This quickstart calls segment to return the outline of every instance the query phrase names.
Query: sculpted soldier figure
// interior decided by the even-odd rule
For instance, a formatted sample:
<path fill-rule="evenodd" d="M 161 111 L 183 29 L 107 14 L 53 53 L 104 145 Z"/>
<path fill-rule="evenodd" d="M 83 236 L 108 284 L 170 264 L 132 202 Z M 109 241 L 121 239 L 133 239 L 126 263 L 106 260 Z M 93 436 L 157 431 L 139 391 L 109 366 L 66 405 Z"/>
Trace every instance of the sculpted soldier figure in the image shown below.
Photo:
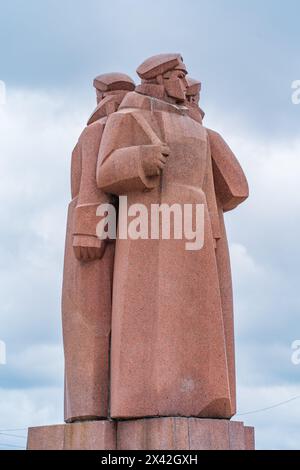
<path fill-rule="evenodd" d="M 71 172 L 72 200 L 69 206 L 65 253 L 62 305 L 65 360 L 65 424 L 30 428 L 28 435 L 28 449 L 151 450 L 254 450 L 254 429 L 231 419 L 236 412 L 236 397 L 232 290 L 229 252 L 223 213 L 234 209 L 248 197 L 248 184 L 242 169 L 233 153 L 218 133 L 203 126 L 204 111 L 199 107 L 201 82 L 188 77 L 186 67 L 180 54 L 162 54 L 148 58 L 136 70 L 142 82 L 136 87 L 131 78 L 123 74 L 107 74 L 98 76 L 94 81 L 97 95 L 97 104 L 73 152 Z"/>
<path fill-rule="evenodd" d="M 71 178 L 72 201 L 69 206 L 65 253 L 64 274 L 62 298 L 63 331 L 65 358 L 65 421 L 70 422 L 81 420 L 104 418 L 108 416 L 109 388 L 109 347 L 111 324 L 111 298 L 114 249 L 114 244 L 99 240 L 96 235 L 96 210 L 99 204 L 112 201 L 110 197 L 96 186 L 96 167 L 100 143 L 108 115 L 116 111 L 120 103 L 128 91 L 134 90 L 135 86 L 131 78 L 124 74 L 111 73 L 98 76 L 94 81 L 97 94 L 97 106 L 88 121 L 88 125 L 82 133 L 72 155 Z"/>
<path fill-rule="evenodd" d="M 213 418 L 231 418 L 235 412 L 235 398 L 231 293 L 224 290 L 225 283 L 231 282 L 222 278 L 229 273 L 226 236 L 223 224 L 223 211 L 232 209 L 248 197 L 248 185 L 243 173 L 231 151 L 219 136 L 203 127 L 201 112 L 188 91 L 187 71 L 180 54 L 161 54 L 147 60 L 136 69 L 143 83 L 126 95 L 117 111 L 109 116 L 102 136 L 97 167 L 97 185 L 106 195 L 128 196 L 128 204 L 141 203 L 151 211 L 152 204 L 204 205 L 204 244 L 201 250 L 187 252 L 184 239 L 116 239 L 113 283 L 110 398 L 112 418 L 126 418 L 174 416 Z"/>
<path fill-rule="evenodd" d="M 201 123 L 205 115 L 204 111 L 199 107 L 200 96 L 201 88 L 201 82 L 194 79 L 188 76 L 186 80 L 187 80 L 186 100 L 185 103 L 189 110 L 188 114 L 192 118 Z"/>
<path fill-rule="evenodd" d="M 216 238 L 216 258 L 219 280 L 223 317 L 230 387 L 231 391 L 233 410 L 235 413 L 236 405 L 236 390 L 235 367 L 233 305 L 232 279 L 231 274 L 229 251 L 224 220 L 224 212 L 231 210 L 244 201 L 248 195 L 248 186 L 243 172 L 234 154 L 219 134 L 207 128 L 212 160 L 212 164 L 214 179 L 214 185 L 218 209 L 220 233 L 220 238 Z M 186 104 L 189 109 L 189 115 L 194 119 L 202 123 L 205 114 L 199 106 L 201 86 L 201 82 L 187 77 L 188 86 L 186 96 Z"/>

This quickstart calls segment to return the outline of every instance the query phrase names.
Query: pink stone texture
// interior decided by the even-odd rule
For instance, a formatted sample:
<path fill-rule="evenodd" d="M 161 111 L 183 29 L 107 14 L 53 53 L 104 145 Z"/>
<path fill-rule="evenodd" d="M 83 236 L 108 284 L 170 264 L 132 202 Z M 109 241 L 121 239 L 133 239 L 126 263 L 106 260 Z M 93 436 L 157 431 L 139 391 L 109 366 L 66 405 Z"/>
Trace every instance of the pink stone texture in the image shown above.
<path fill-rule="evenodd" d="M 111 202 L 111 197 L 98 188 L 96 182 L 96 168 L 100 143 L 107 117 L 110 113 L 115 111 L 127 92 L 135 87 L 132 80 L 124 74 L 106 74 L 95 79 L 96 87 L 100 88 L 103 96 L 80 137 L 72 155 L 71 176 L 72 200 L 69 206 L 65 252 L 64 272 L 62 296 L 62 313 L 65 359 L 65 422 L 80 420 L 104 418 L 108 416 L 109 390 L 109 360 L 111 321 L 111 300 L 114 253 L 114 243 L 101 242 L 96 235 L 97 218 L 96 211 L 99 204 Z"/>
<path fill-rule="evenodd" d="M 231 274 L 230 259 L 224 219 L 224 212 L 234 208 L 245 200 L 249 194 L 248 184 L 243 172 L 236 158 L 231 150 L 219 134 L 211 130 L 207 129 L 210 146 L 214 179 L 215 196 L 217 201 L 219 217 L 220 236 L 216 240 L 216 258 L 222 306 L 225 339 L 229 372 L 229 378 L 231 393 L 233 400 L 233 409 L 236 409 L 236 390 L 235 367 L 234 336 L 233 303 L 233 298 Z M 189 109 L 189 116 L 202 123 L 204 113 L 199 106 L 201 86 L 201 82 L 187 77 L 188 86 L 186 100 L 186 104 Z"/>
<path fill-rule="evenodd" d="M 46 426 L 41 427 L 29 428 L 27 450 L 116 450 L 116 423 L 109 421 L 99 421 L 89 422 L 62 425 Z"/>
<path fill-rule="evenodd" d="M 231 283 L 227 244 L 222 211 L 233 209 L 248 196 L 248 187 L 244 175 L 233 154 L 220 136 L 205 129 L 199 119 L 190 116 L 186 98 L 188 83 L 185 77 L 186 69 L 179 55 L 147 59 L 137 70 L 143 81 L 136 91 L 127 94 L 116 113 L 109 115 L 102 138 L 97 169 L 97 185 L 107 194 L 128 196 L 128 204 L 141 203 L 151 210 L 151 204 L 203 204 L 205 208 L 204 247 L 199 251 L 190 252 L 185 249 L 185 240 L 147 240 L 117 239 L 116 244 L 113 287 L 111 357 L 111 417 L 117 419 L 164 416 L 190 416 L 208 418 L 231 418 L 235 413 L 235 385 Z M 220 181 L 215 182 L 215 165 L 220 173 Z"/>
<path fill-rule="evenodd" d="M 27 450 L 151 450 L 254 450 L 254 428 L 245 427 L 243 423 L 225 420 L 190 418 L 169 417 L 167 418 L 154 418 L 115 422 L 109 421 L 99 421 L 61 425 L 29 428 Z"/>
<path fill-rule="evenodd" d="M 115 73 L 99 75 L 94 81 L 98 103 L 72 153 L 71 177 L 72 199 L 69 206 L 65 253 L 62 308 L 65 361 L 65 421 L 70 424 L 30 429 L 28 448 L 97 449 L 254 449 L 254 429 L 229 420 L 236 414 L 233 300 L 230 261 L 224 214 L 245 201 L 249 194 L 247 180 L 237 159 L 221 135 L 203 125 L 204 111 L 199 107 L 201 82 L 189 77 L 181 54 L 160 54 L 144 61 L 136 71 L 142 82 L 136 87 L 132 79 L 125 74 Z M 204 243 L 201 249 L 190 251 L 186 249 L 186 239 L 163 239 L 161 218 L 158 237 L 145 239 L 119 236 L 124 225 L 120 209 L 116 240 L 100 240 L 95 229 L 100 219 L 96 212 L 100 204 L 111 204 L 118 208 L 120 196 L 127 196 L 127 205 L 142 204 L 151 213 L 152 205 L 202 205 L 204 209 Z M 171 219 L 171 234 L 175 226 Z"/>
<path fill-rule="evenodd" d="M 65 421 L 71 421 L 77 419 L 106 417 L 108 413 L 109 371 L 109 346 L 111 326 L 111 296 L 114 250 L 114 244 L 108 244 L 101 259 L 88 262 L 76 258 L 72 244 L 80 238 L 83 239 L 83 233 L 77 234 L 76 226 L 80 225 L 84 210 L 86 215 L 93 206 L 79 205 L 79 199 L 76 195 L 69 207 L 65 254 L 64 275 L 62 301 L 62 313 L 65 359 Z M 93 143 L 96 148 L 99 134 L 88 128 L 88 132 L 95 141 Z M 88 227 L 86 227 L 85 240 L 99 241 L 89 233 Z M 81 152 L 88 136 L 84 133 L 84 139 L 79 143 Z M 80 157 L 78 146 L 72 157 Z M 89 212 L 95 219 L 94 210 Z M 91 138 L 87 143 L 91 145 Z M 89 156 L 85 152 L 83 157 Z M 100 123 L 95 123 L 99 127 Z"/>
<path fill-rule="evenodd" d="M 54 425 L 52 426 L 43 426 L 30 428 L 28 430 L 27 450 L 64 450 L 64 433 L 65 425 Z"/>

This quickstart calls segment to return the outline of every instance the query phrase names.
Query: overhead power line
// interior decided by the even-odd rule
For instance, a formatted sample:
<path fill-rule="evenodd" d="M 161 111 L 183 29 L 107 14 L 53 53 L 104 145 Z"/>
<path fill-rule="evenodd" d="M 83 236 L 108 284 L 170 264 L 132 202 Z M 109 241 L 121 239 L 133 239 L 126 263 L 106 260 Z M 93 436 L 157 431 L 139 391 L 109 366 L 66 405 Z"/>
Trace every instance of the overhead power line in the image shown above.
<path fill-rule="evenodd" d="M 300 395 L 291 398 L 287 400 L 279 402 L 270 406 L 246 412 L 238 413 L 234 416 L 242 416 L 254 414 L 267 411 L 284 405 L 297 400 L 300 399 Z M 11 428 L 9 429 L 0 429 L 0 435 L 26 439 L 26 436 L 20 436 L 12 434 L 6 434 L 6 432 L 15 431 L 26 431 L 29 429 L 27 428 Z M 8 444 L 1 444 L 0 442 L 0 446 L 5 446 L 3 445 L 9 446 Z M 14 447 L 20 447 L 18 446 L 13 446 Z M 10 447 L 12 447 L 12 446 L 11 444 Z"/>
<path fill-rule="evenodd" d="M 25 447 L 24 446 L 12 445 L 13 444 L 0 443 L 0 447 L 18 448 L 19 449 L 25 450 Z"/>
<path fill-rule="evenodd" d="M 235 416 L 241 416 L 253 414 L 262 412 L 270 410 L 281 406 L 296 400 L 300 398 L 300 395 L 294 397 L 289 399 L 275 404 L 264 408 L 258 409 L 251 411 L 240 413 L 239 413 Z"/>
<path fill-rule="evenodd" d="M 26 436 L 22 436 L 14 434 L 7 433 L 1 432 L 0 431 L 0 435 L 11 437 L 19 438 L 24 439 L 26 439 Z"/>
<path fill-rule="evenodd" d="M 6 429 L 0 429 L 0 432 L 11 432 L 25 430 L 27 431 L 28 430 L 27 426 L 26 428 L 22 428 Z"/>

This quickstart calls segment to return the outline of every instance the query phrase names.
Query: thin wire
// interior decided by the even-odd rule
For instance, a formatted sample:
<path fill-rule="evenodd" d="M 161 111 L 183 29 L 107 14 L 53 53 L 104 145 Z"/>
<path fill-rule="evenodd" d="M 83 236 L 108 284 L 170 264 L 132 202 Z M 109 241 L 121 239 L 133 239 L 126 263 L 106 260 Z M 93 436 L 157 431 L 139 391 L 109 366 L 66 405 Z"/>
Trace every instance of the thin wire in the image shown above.
<path fill-rule="evenodd" d="M 289 403 L 293 401 L 300 399 L 300 395 L 294 397 L 289 399 L 270 406 L 246 412 L 240 413 L 238 413 L 234 416 L 242 416 L 249 415 L 266 411 L 276 408 Z M 25 436 L 19 436 L 8 434 L 4 434 L 3 430 L 4 431 L 13 431 L 26 430 L 26 432 L 28 428 L 16 428 L 12 429 L 0 429 L 0 435 L 5 435 L 14 437 L 25 438 Z M 0 446 L 2 445 L 1 443 Z"/>
<path fill-rule="evenodd" d="M 10 444 L 0 443 L 0 446 L 3 447 L 17 448 L 25 450 L 25 447 L 23 446 L 14 445 Z"/>
<path fill-rule="evenodd" d="M 0 432 L 0 435 L 6 436 L 19 438 L 24 439 L 26 439 L 26 436 L 22 436 L 13 434 L 11 434 Z"/>
<path fill-rule="evenodd" d="M 278 403 L 271 406 L 260 409 L 255 410 L 247 412 L 241 413 L 239 413 L 235 416 L 241 416 L 253 414 L 261 412 L 270 410 L 278 407 L 296 400 L 300 398 L 300 395 L 299 395 L 292 398 Z"/>
<path fill-rule="evenodd" d="M 0 432 L 4 432 L 8 431 L 7 432 L 13 431 L 26 430 L 26 432 L 28 428 L 16 428 L 12 429 L 0 429 Z"/>

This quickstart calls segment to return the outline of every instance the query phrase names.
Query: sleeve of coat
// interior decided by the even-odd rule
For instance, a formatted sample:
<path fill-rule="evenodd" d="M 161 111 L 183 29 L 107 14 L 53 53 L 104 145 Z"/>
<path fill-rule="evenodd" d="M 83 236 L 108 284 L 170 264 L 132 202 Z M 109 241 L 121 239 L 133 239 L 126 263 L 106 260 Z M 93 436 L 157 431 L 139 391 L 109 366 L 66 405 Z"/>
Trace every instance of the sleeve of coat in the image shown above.
<path fill-rule="evenodd" d="M 71 162 L 71 192 L 72 200 L 76 198 L 78 196 L 79 192 L 81 176 L 81 155 L 79 143 L 77 143 L 72 153 Z"/>
<path fill-rule="evenodd" d="M 211 152 L 209 140 L 208 138 L 207 149 L 207 166 L 206 175 L 203 186 L 206 197 L 208 210 L 210 218 L 211 227 L 214 240 L 221 238 L 219 218 L 218 207 L 214 182 Z"/>
<path fill-rule="evenodd" d="M 119 112 L 109 116 L 102 138 L 98 160 L 97 171 L 97 183 L 99 188 L 105 192 L 117 195 L 125 194 L 131 191 L 140 191 L 151 190 L 159 184 L 159 176 L 147 176 L 144 171 L 142 163 L 143 159 L 149 153 L 158 151 L 157 145 L 153 145 L 149 138 L 140 126 L 132 114 Z"/>
<path fill-rule="evenodd" d="M 237 159 L 225 141 L 217 132 L 207 129 L 209 137 L 213 166 L 214 179 L 216 194 L 224 212 L 232 210 L 249 197 L 249 189 L 246 177 Z"/>
<path fill-rule="evenodd" d="M 96 237 L 96 228 L 100 218 L 96 216 L 97 207 L 101 204 L 110 203 L 110 197 L 98 188 L 96 178 L 96 171 L 99 148 L 101 139 L 103 132 L 104 124 L 98 121 L 85 128 L 79 139 L 78 146 L 78 150 L 80 154 L 81 168 L 80 182 L 78 190 L 78 198 L 74 216 L 73 235 L 93 236 Z"/>

